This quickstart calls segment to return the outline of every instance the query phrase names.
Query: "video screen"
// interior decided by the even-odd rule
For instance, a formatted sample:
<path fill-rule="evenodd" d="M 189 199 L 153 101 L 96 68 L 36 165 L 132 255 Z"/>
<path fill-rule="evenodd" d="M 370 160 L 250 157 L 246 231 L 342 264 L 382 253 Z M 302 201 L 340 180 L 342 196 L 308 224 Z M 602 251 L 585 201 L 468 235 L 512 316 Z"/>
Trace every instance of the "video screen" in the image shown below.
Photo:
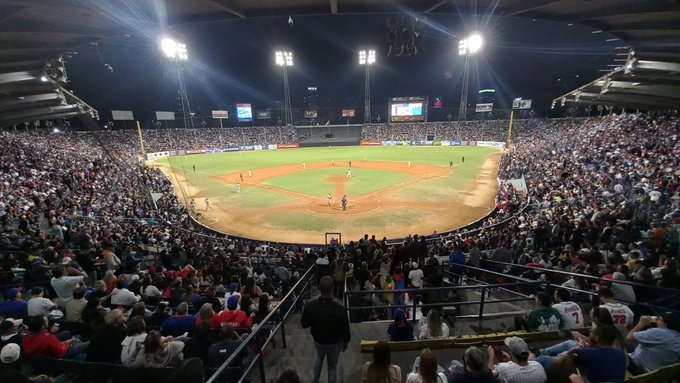
<path fill-rule="evenodd" d="M 251 104 L 247 103 L 237 103 L 236 106 L 237 117 L 239 121 L 252 121 L 253 117 Z"/>
<path fill-rule="evenodd" d="M 427 99 L 420 97 L 410 97 L 406 98 L 392 98 L 390 102 L 390 122 L 419 122 L 426 121 L 427 107 Z"/>

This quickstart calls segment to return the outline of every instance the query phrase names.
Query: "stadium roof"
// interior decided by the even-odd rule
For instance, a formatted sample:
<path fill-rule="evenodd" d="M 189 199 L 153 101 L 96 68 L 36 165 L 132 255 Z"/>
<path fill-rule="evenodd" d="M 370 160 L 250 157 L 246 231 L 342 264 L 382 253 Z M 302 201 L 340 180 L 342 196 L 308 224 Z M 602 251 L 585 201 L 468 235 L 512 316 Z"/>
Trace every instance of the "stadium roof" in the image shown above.
<path fill-rule="evenodd" d="M 641 54 L 631 51 L 625 63 L 611 72 L 560 97 L 553 100 L 553 107 L 571 105 L 597 105 L 647 110 L 677 110 L 680 106 L 680 54 Z"/>
<path fill-rule="evenodd" d="M 161 30 L 187 24 L 226 20 L 237 20 L 268 17 L 327 14 L 378 13 L 413 13 L 422 15 L 431 13 L 492 15 L 542 19 L 591 26 L 594 33 L 606 32 L 620 39 L 622 48 L 634 48 L 640 52 L 671 52 L 680 48 L 680 2 L 670 0 L 615 0 L 599 1 L 577 0 L 491 0 L 463 1 L 439 0 L 292 0 L 270 1 L 236 0 L 146 0 L 142 1 L 58 0 L 5 0 L 0 5 L 0 123 L 7 123 L 72 116 L 84 113 L 97 117 L 95 111 L 64 88 L 68 81 L 63 72 L 63 61 L 84 45 L 137 33 L 141 30 Z M 617 81 L 623 77 L 618 69 L 609 76 L 617 76 Z M 671 58 L 676 62 L 680 61 L 677 56 L 667 55 L 664 60 Z M 656 87 L 660 84 L 650 82 L 648 87 Z M 645 102 L 655 102 L 654 98 L 648 97 Z M 641 66 L 638 72 L 648 71 Z"/>

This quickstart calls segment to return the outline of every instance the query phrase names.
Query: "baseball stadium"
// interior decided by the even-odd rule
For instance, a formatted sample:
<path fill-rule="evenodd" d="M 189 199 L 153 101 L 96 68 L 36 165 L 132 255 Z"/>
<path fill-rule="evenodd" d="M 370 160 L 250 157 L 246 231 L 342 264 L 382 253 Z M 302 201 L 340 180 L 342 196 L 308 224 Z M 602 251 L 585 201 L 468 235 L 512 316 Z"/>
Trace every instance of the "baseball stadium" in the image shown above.
<path fill-rule="evenodd" d="M 0 5 L 0 382 L 365 383 L 680 383 L 680 57 L 680 4 L 672 1 L 491 0 L 290 0 L 272 1 L 180 0 L 176 1 L 11 0 Z"/>

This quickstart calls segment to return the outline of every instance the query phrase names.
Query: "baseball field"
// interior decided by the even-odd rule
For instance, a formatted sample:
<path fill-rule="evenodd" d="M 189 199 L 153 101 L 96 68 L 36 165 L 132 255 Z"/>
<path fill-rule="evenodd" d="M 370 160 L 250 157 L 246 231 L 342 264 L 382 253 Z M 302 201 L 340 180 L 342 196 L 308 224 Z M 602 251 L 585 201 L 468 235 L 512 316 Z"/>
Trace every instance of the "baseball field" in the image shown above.
<path fill-rule="evenodd" d="M 333 147 L 236 152 L 175 157 L 150 162 L 150 166 L 159 166 L 173 182 L 176 193 L 189 209 L 193 198 L 199 222 L 224 233 L 267 241 L 318 244 L 324 243 L 326 232 L 342 233 L 343 241 L 357 239 L 365 234 L 391 238 L 404 237 L 410 234 L 430 234 L 456 228 L 475 221 L 492 210 L 498 188 L 496 179 L 501 150 L 481 147 L 400 146 L 396 147 Z M 342 196 L 346 196 L 346 205 L 343 210 Z"/>

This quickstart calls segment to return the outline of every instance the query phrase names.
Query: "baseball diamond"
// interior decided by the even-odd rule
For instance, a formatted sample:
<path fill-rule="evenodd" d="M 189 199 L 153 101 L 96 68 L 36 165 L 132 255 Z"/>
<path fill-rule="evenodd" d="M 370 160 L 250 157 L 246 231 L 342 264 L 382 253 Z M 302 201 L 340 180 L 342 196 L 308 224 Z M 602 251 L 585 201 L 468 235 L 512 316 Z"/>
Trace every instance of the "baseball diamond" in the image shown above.
<path fill-rule="evenodd" d="M 428 234 L 457 228 L 480 219 L 493 209 L 498 188 L 496 178 L 501 151 L 497 149 L 477 147 L 326 147 L 314 148 L 258 151 L 196 155 L 154 161 L 152 166 L 159 166 L 173 182 L 177 194 L 186 203 L 192 199 L 201 207 L 206 197 L 211 199 L 211 210 L 203 213 L 201 223 L 224 233 L 262 240 L 289 243 L 323 243 L 324 232 L 335 231 L 353 238 L 377 231 L 388 237 L 404 237 L 412 233 Z M 246 167 L 252 168 L 252 175 L 240 182 L 240 175 Z M 347 194 L 347 211 L 341 208 L 341 197 Z M 352 178 L 346 177 L 348 162 L 352 160 Z M 238 183 L 242 185 L 240 194 L 235 190 Z M 331 206 L 328 206 L 327 194 L 331 194 Z M 465 164 L 460 161 L 461 156 L 466 158 Z M 450 172 L 450 161 L 455 164 Z M 409 168 L 406 158 L 413 164 Z"/>

